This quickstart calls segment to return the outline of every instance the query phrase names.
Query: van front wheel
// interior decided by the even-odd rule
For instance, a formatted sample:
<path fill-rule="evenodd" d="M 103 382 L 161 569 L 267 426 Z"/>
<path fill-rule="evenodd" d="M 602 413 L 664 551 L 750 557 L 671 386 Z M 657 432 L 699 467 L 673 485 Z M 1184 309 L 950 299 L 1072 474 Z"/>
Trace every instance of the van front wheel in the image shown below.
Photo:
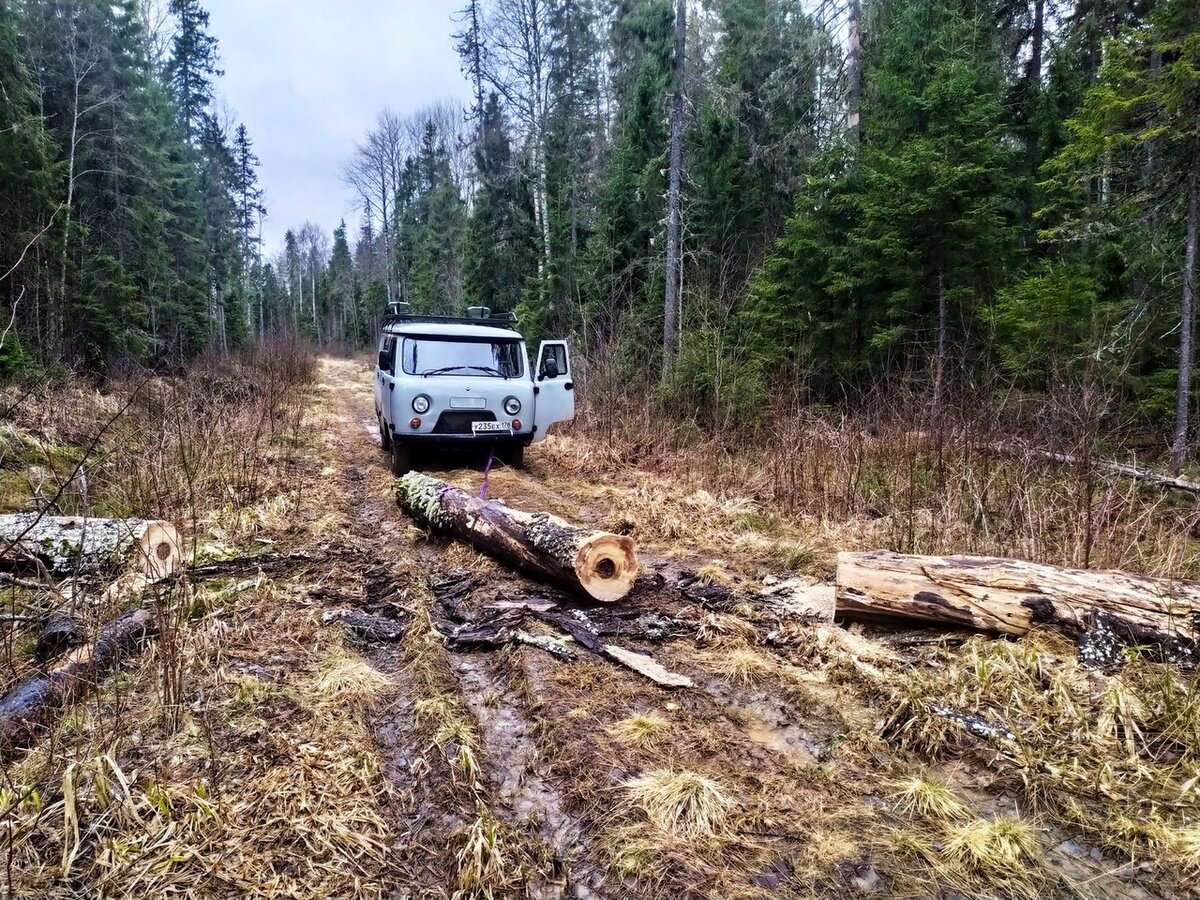
<path fill-rule="evenodd" d="M 377 418 L 379 433 L 379 440 L 380 448 L 385 452 L 391 450 L 392 440 L 388 425 L 382 417 L 382 413 L 377 413 Z"/>
<path fill-rule="evenodd" d="M 391 442 L 391 454 L 390 458 L 392 474 L 398 477 L 402 476 L 409 472 L 412 468 L 412 454 L 411 449 L 402 442 L 394 439 Z"/>

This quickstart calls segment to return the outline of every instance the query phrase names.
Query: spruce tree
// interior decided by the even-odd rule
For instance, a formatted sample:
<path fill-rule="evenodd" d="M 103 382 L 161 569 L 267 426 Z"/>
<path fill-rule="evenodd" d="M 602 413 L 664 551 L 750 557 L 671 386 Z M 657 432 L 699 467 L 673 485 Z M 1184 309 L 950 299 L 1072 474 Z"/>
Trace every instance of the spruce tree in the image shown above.
<path fill-rule="evenodd" d="M 172 46 L 172 52 L 166 68 L 166 73 L 175 93 L 186 140 L 190 143 L 198 139 L 203 133 L 213 95 L 213 81 L 223 74 L 218 65 L 217 40 L 208 33 L 209 14 L 197 0 L 171 0 L 170 8 L 177 21 L 176 31 Z"/>
<path fill-rule="evenodd" d="M 493 92 L 488 98 L 483 114 L 481 139 L 475 153 L 479 187 L 466 233 L 463 269 L 463 291 L 465 304 L 487 306 L 496 311 L 514 311 L 523 298 L 528 281 L 536 271 L 536 249 L 530 193 L 519 164 L 513 156 L 510 139 L 498 95 Z"/>

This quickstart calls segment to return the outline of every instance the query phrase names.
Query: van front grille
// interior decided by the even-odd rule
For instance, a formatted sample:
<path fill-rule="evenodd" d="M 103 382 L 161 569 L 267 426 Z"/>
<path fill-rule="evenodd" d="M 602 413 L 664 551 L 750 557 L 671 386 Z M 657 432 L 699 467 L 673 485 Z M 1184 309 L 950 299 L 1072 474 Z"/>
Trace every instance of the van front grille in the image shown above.
<path fill-rule="evenodd" d="M 495 413 L 484 410 L 478 411 L 445 411 L 441 413 L 433 429 L 433 434 L 464 435 L 469 435 L 473 433 L 472 426 L 473 422 L 487 421 L 496 421 Z"/>

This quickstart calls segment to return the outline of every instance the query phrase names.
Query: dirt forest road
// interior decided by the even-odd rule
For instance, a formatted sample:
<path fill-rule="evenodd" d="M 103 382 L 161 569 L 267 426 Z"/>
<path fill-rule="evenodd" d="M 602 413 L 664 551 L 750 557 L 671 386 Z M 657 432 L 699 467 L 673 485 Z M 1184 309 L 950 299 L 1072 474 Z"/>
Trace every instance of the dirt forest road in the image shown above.
<path fill-rule="evenodd" d="M 896 836 L 906 834 L 887 801 L 896 779 L 920 770 L 880 737 L 894 702 L 880 686 L 911 662 L 852 630 L 804 622 L 759 593 L 773 562 L 784 569 L 780 536 L 764 536 L 746 507 L 624 467 L 585 467 L 595 450 L 571 439 L 551 439 L 530 449 L 526 471 L 493 468 L 488 497 L 636 536 L 643 572 L 633 593 L 621 603 L 598 610 L 515 574 L 464 545 L 417 529 L 397 508 L 392 477 L 374 432 L 370 368 L 360 361 L 324 359 L 308 426 L 311 440 L 291 531 L 268 548 L 279 564 L 246 588 L 232 625 L 193 628 L 205 657 L 220 659 L 211 676 L 235 713 L 211 740 L 225 748 L 226 795 L 242 798 L 216 877 L 229 891 L 271 896 L 618 898 L 826 897 L 878 892 L 901 897 L 946 896 L 934 870 Z M 463 623 L 489 622 L 505 604 L 533 598 L 589 619 L 606 641 L 650 656 L 694 685 L 673 690 L 571 643 L 451 650 L 444 639 Z M 983 790 L 988 773 L 956 761 L 940 771 L 980 816 L 1018 814 L 1012 794 Z M 1088 880 L 1090 896 L 1109 896 L 1106 874 L 1090 862 L 1061 859 L 1072 881 Z M 477 492 L 483 466 L 442 467 L 430 459 L 437 475 Z M 520 624 L 522 638 L 563 635 L 531 616 Z"/>
<path fill-rule="evenodd" d="M 572 602 L 451 541 L 415 529 L 395 504 L 393 483 L 374 428 L 369 369 L 355 361 L 325 359 L 320 370 L 329 465 L 320 476 L 329 518 L 322 534 L 343 534 L 359 564 L 342 566 L 318 591 L 328 608 L 397 616 L 409 630 L 401 642 L 357 642 L 356 648 L 388 681 L 381 691 L 390 699 L 370 716 L 380 762 L 399 798 L 392 865 L 414 895 L 444 896 L 461 889 L 506 889 L 537 897 L 713 894 L 714 877 L 726 896 L 774 895 L 787 879 L 810 885 L 833 840 L 847 844 L 841 877 L 846 883 L 870 868 L 853 847 L 872 809 L 822 772 L 820 762 L 847 727 L 835 695 L 792 661 L 820 650 L 815 644 L 789 649 L 786 635 L 777 637 L 777 648 L 760 654 L 746 644 L 756 626 L 726 611 L 728 592 L 696 583 L 694 594 L 649 577 L 607 622 L 611 640 L 650 655 L 697 686 L 682 692 L 661 688 L 636 673 L 577 650 L 567 662 L 531 645 L 470 653 L 448 652 L 430 631 L 431 620 L 445 620 L 438 594 L 471 619 L 487 620 L 486 603 L 534 596 Z M 545 454 L 532 447 L 526 472 L 495 466 L 489 480 L 489 497 L 601 527 L 619 525 L 644 485 L 611 482 L 600 492 L 590 480 L 548 476 L 562 447 Z M 718 786 L 722 817 L 733 816 L 734 841 L 671 839 L 664 844 L 646 833 L 647 813 L 628 801 L 624 785 L 646 772 L 692 772 Z M 643 565 L 676 579 L 697 559 L 672 560 L 652 545 L 640 548 Z M 483 467 L 432 469 L 446 479 L 478 491 Z M 781 668 L 790 672 L 785 691 L 777 680 Z M 819 840 L 808 830 L 819 821 Z"/>

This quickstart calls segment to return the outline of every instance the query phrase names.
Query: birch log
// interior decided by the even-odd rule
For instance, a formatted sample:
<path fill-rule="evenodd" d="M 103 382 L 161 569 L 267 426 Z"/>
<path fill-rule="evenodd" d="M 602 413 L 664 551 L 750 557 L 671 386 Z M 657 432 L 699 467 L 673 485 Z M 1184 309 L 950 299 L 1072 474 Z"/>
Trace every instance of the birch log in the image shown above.
<path fill-rule="evenodd" d="M 1000 634 L 1021 635 L 1036 626 L 1052 627 L 1079 638 L 1090 631 L 1100 615 L 1108 626 L 1125 632 L 1124 637 L 1149 643 L 1194 642 L 1200 614 L 1200 582 L 1159 578 L 1117 571 L 1071 570 L 1012 559 L 958 556 L 913 556 L 884 551 L 839 553 L 837 566 L 836 609 L 838 616 L 860 619 L 900 619 L 959 626 Z"/>
<path fill-rule="evenodd" d="M 418 472 L 410 472 L 397 482 L 397 500 L 402 509 L 420 524 L 459 538 L 494 557 L 544 579 L 603 602 L 613 602 L 625 596 L 633 586 L 638 567 L 633 541 L 629 537 L 580 528 L 545 512 L 530 513 L 507 506 L 502 501 L 484 501 L 455 486 Z"/>
<path fill-rule="evenodd" d="M 48 516 L 27 513 L 0 515 L 0 569 L 26 569 L 37 559 L 52 572 L 60 574 L 136 570 L 153 580 L 174 573 L 183 564 L 179 536 L 174 526 L 167 522 L 150 520 Z"/>
<path fill-rule="evenodd" d="M 152 611 L 138 608 L 128 611 L 103 627 L 93 643 L 75 649 L 54 666 L 31 677 L 0 699 L 0 752 L 29 746 L 42 728 L 54 721 L 62 710 L 81 699 L 118 665 L 121 659 L 138 652 L 157 634 L 157 621 Z"/>

